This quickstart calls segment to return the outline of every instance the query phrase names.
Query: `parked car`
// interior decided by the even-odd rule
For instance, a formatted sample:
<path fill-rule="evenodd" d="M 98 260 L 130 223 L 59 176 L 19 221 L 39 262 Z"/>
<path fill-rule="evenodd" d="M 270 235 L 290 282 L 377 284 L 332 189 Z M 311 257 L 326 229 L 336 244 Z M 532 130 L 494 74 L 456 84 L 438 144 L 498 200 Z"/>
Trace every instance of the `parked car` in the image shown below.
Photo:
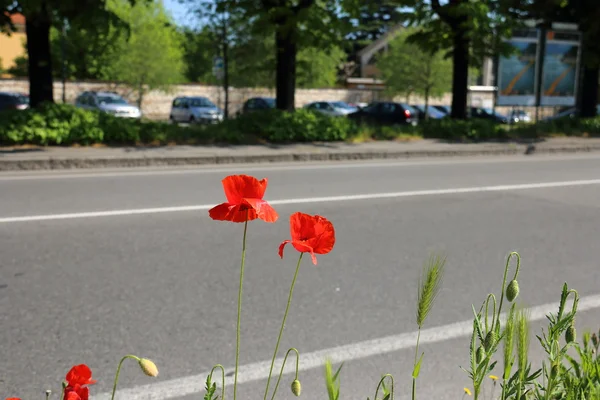
<path fill-rule="evenodd" d="M 172 107 L 170 114 L 170 120 L 176 123 L 180 122 L 197 123 L 217 123 L 222 121 L 224 117 L 223 111 L 219 108 L 206 97 L 178 97 L 173 100 Z"/>
<path fill-rule="evenodd" d="M 553 116 L 547 117 L 542 120 L 544 121 L 550 121 L 558 119 L 567 118 L 576 118 L 578 114 L 577 108 L 573 107 L 569 108 L 567 108 L 562 110 L 558 113 Z M 597 112 L 595 113 L 600 116 L 600 103 L 596 108 Z"/>
<path fill-rule="evenodd" d="M 510 123 L 531 122 L 531 118 L 530 114 L 523 110 L 512 110 L 508 116 Z"/>
<path fill-rule="evenodd" d="M 418 112 L 413 108 L 407 104 L 391 102 L 375 102 L 370 104 L 366 107 L 348 115 L 349 118 L 361 122 L 377 123 L 384 125 L 407 124 L 416 125 L 418 122 Z"/>
<path fill-rule="evenodd" d="M 262 97 L 249 98 L 244 104 L 239 113 L 246 113 L 255 111 L 266 110 L 275 108 L 276 102 L 274 98 Z"/>
<path fill-rule="evenodd" d="M 471 118 L 482 119 L 490 120 L 498 123 L 507 124 L 510 122 L 509 117 L 494 111 L 494 110 L 490 108 L 470 107 L 470 114 Z"/>
<path fill-rule="evenodd" d="M 345 116 L 351 113 L 358 111 L 358 107 L 353 107 L 346 103 L 341 101 L 323 101 L 321 102 L 313 102 L 308 104 L 304 106 L 304 108 L 322 113 L 326 115 L 333 116 Z"/>
<path fill-rule="evenodd" d="M 442 112 L 430 105 L 427 108 L 428 112 L 427 113 L 429 118 L 434 119 L 438 119 L 446 117 L 447 115 L 446 113 Z M 417 112 L 420 120 L 424 120 L 425 118 L 425 105 L 411 105 Z"/>
<path fill-rule="evenodd" d="M 448 116 L 451 114 L 451 106 L 445 105 L 433 105 L 432 107 Z"/>
<path fill-rule="evenodd" d="M 23 110 L 29 108 L 29 96 L 20 93 L 10 92 L 0 92 L 0 111 L 7 110 Z"/>
<path fill-rule="evenodd" d="M 95 110 L 111 114 L 117 117 L 140 119 L 142 114 L 139 108 L 130 104 L 120 95 L 114 92 L 92 91 L 87 91 L 82 93 L 76 98 L 75 105 L 76 107 L 88 110 Z"/>

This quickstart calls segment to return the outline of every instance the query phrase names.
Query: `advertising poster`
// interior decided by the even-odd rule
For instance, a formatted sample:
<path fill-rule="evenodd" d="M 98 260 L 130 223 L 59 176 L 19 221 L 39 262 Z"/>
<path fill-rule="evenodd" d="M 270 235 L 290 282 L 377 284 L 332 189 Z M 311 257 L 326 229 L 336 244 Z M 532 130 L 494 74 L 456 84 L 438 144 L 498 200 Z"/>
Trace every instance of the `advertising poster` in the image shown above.
<path fill-rule="evenodd" d="M 579 43 L 574 41 L 562 41 L 548 40 L 546 44 L 546 49 L 543 67 L 541 105 L 544 106 L 553 106 L 557 105 L 568 106 L 574 106 L 575 102 L 578 77 Z"/>
<path fill-rule="evenodd" d="M 497 105 L 506 106 L 531 106 L 535 105 L 536 64 L 538 47 L 536 38 L 514 38 L 508 41 L 515 49 L 512 55 L 500 58 L 498 68 L 498 90 Z"/>

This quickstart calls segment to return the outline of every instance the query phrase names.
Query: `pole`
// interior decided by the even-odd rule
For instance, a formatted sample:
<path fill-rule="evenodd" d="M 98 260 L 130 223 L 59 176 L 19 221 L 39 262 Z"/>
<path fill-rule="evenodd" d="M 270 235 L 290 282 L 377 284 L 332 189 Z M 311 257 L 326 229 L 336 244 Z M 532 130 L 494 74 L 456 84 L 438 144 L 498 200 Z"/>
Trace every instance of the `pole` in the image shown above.
<path fill-rule="evenodd" d="M 61 47 L 62 69 L 61 75 L 62 81 L 62 102 L 66 104 L 66 20 L 63 20 L 62 28 L 61 33 Z"/>
<path fill-rule="evenodd" d="M 228 23 L 226 13 L 224 10 L 223 15 L 222 25 L 223 57 L 223 77 L 224 99 L 224 118 L 228 120 L 229 114 L 229 80 L 228 57 Z"/>
<path fill-rule="evenodd" d="M 545 57 L 546 44 L 547 28 L 546 24 L 542 22 L 539 26 L 540 37 L 538 43 L 538 56 L 536 72 L 535 97 L 535 108 L 536 106 L 535 120 L 536 124 L 539 120 L 539 109 L 541 105 L 542 88 L 543 80 L 543 65 Z"/>

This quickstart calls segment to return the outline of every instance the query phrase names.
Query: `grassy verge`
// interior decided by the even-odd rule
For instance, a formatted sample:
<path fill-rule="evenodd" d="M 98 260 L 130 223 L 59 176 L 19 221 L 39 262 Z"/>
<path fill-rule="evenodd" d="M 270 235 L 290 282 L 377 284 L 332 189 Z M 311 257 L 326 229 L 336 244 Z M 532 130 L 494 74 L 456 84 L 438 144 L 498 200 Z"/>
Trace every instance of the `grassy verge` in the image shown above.
<path fill-rule="evenodd" d="M 536 139 L 557 136 L 576 136 L 587 137 L 600 136 L 600 117 L 589 119 L 571 119 L 520 125 L 501 125 L 483 120 L 454 121 L 449 119 L 424 121 L 418 126 L 384 126 L 360 125 L 344 117 L 331 117 L 305 110 L 288 113 L 275 110 L 266 112 L 248 114 L 216 125 L 184 127 L 162 122 L 130 120 L 119 118 L 103 113 L 78 109 L 72 106 L 50 104 L 34 110 L 0 112 L 0 145 L 84 145 L 159 145 L 182 144 L 239 144 L 284 143 L 345 141 L 355 143 L 377 140 L 414 141 L 424 138 L 461 142 L 497 141 L 525 139 Z"/>

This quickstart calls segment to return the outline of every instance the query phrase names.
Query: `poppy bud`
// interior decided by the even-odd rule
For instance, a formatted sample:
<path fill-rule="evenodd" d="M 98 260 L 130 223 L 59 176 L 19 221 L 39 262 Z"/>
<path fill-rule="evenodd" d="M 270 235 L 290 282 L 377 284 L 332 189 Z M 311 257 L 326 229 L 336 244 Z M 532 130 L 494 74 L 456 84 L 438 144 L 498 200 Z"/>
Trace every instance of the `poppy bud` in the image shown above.
<path fill-rule="evenodd" d="M 293 381 L 291 385 L 291 390 L 294 395 L 298 397 L 300 396 L 301 392 L 301 385 L 300 381 L 296 379 L 296 380 Z"/>
<path fill-rule="evenodd" d="M 519 294 L 519 286 L 517 280 L 513 279 L 509 284 L 506 290 L 506 295 L 508 302 L 512 302 L 516 299 Z"/>
<path fill-rule="evenodd" d="M 484 347 L 486 352 L 490 352 L 493 347 L 496 343 L 497 339 L 497 337 L 496 333 L 492 330 L 490 331 L 489 331 L 484 340 Z"/>
<path fill-rule="evenodd" d="M 479 364 L 482 362 L 485 357 L 485 351 L 483 347 L 479 346 L 476 352 L 476 363 Z"/>
<path fill-rule="evenodd" d="M 565 339 L 567 343 L 570 343 L 575 341 L 576 337 L 576 330 L 574 324 L 572 323 L 567 329 L 565 333 Z"/>
<path fill-rule="evenodd" d="M 551 378 L 555 378 L 557 376 L 558 372 L 558 365 L 556 364 L 554 364 L 551 369 Z"/>
<path fill-rule="evenodd" d="M 139 361 L 139 365 L 144 373 L 148 376 L 153 377 L 157 377 L 159 373 L 157 366 L 151 360 L 143 358 L 142 357 Z"/>
<path fill-rule="evenodd" d="M 591 340 L 594 346 L 594 347 L 598 347 L 599 343 L 599 340 L 597 335 L 595 334 L 597 333 L 593 333 L 591 336 Z"/>

